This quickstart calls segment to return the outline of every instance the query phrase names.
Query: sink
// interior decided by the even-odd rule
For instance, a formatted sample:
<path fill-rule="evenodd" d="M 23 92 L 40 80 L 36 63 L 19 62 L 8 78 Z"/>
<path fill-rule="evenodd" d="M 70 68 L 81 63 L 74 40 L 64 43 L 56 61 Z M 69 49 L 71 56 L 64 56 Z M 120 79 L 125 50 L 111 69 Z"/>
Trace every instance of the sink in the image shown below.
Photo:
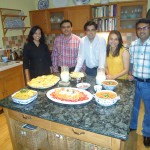
<path fill-rule="evenodd" d="M 12 68 L 13 67 L 23 64 L 22 61 L 9 61 L 5 63 L 4 62 L 0 62 L 0 71 L 1 71 Z"/>

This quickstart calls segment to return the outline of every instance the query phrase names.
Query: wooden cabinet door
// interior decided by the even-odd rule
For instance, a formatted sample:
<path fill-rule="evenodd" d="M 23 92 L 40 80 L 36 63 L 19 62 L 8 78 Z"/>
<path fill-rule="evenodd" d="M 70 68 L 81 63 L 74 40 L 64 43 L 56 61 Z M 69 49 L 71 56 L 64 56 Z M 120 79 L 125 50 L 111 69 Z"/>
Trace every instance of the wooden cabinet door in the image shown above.
<path fill-rule="evenodd" d="M 84 25 L 87 21 L 91 19 L 91 6 L 87 5 L 83 6 L 78 6 L 72 7 L 68 7 L 68 19 L 72 22 L 73 26 L 73 32 L 83 32 L 84 30 Z"/>
<path fill-rule="evenodd" d="M 44 33 L 48 33 L 49 31 L 49 25 L 48 27 L 49 22 L 48 24 L 49 19 L 48 18 L 48 14 L 46 10 L 38 10 L 36 11 L 31 11 L 29 12 L 30 20 L 31 27 L 36 25 L 40 26 L 43 30 Z"/>
<path fill-rule="evenodd" d="M 49 29 L 49 34 L 54 33 L 61 33 L 60 28 L 60 23 L 65 19 L 67 19 L 67 9 L 65 8 L 55 8 L 57 9 L 53 8 L 55 9 L 49 9 L 48 12 L 49 23 L 48 21 L 49 25 L 48 23 Z"/>
<path fill-rule="evenodd" d="M 24 87 L 25 87 L 24 76 L 23 70 L 23 66 L 21 64 L 20 66 L 14 67 L 10 69 L 5 70 L 0 72 L 0 100 L 10 95 Z"/>
<path fill-rule="evenodd" d="M 145 18 L 146 16 L 146 12 L 147 2 L 143 2 L 145 1 L 141 2 L 127 2 L 118 4 L 117 9 L 118 9 L 118 13 L 116 14 L 118 14 L 117 18 L 118 16 L 117 23 L 117 30 L 121 31 L 122 32 L 135 32 L 135 25 L 137 21 L 141 18 Z"/>
<path fill-rule="evenodd" d="M 10 95 L 19 90 L 25 86 L 24 81 L 24 77 L 23 70 L 22 66 L 17 66 L 19 67 L 15 67 L 11 69 L 10 68 L 7 72 L 7 76 L 6 74 L 4 82 L 4 87 L 6 92 L 5 93 L 5 97 L 6 97 Z"/>
<path fill-rule="evenodd" d="M 4 81 L 1 77 L 0 79 L 0 100 L 2 100 L 4 96 L 5 91 L 4 86 L 4 82 L 2 81 Z"/>

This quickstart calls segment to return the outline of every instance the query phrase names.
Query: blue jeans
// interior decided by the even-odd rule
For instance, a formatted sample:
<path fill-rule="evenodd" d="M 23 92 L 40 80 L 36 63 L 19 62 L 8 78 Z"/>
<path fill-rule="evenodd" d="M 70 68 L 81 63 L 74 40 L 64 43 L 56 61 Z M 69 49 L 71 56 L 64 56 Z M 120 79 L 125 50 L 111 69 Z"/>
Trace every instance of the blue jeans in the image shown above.
<path fill-rule="evenodd" d="M 134 104 L 133 108 L 132 117 L 130 128 L 135 129 L 137 129 L 138 120 L 138 116 L 140 107 L 140 100 L 142 99 L 144 103 L 145 110 L 144 119 L 142 125 L 143 129 L 142 132 L 144 136 L 149 137 L 150 137 L 150 82 L 144 82 L 136 81 L 136 88 L 134 100 Z"/>

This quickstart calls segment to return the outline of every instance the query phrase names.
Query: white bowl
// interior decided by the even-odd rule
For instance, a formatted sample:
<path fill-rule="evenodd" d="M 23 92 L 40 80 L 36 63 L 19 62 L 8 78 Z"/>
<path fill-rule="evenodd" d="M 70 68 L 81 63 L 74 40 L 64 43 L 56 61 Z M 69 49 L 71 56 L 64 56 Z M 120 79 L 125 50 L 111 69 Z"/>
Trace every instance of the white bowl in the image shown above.
<path fill-rule="evenodd" d="M 84 89 L 88 89 L 90 86 L 90 84 L 88 83 L 79 83 L 75 86 L 77 86 L 77 88 Z"/>
<path fill-rule="evenodd" d="M 102 83 L 102 84 L 104 88 L 104 89 L 109 90 L 113 90 L 117 87 L 118 83 L 117 81 L 113 80 L 104 80 Z M 113 83 L 114 83 L 114 84 L 113 85 Z"/>
<path fill-rule="evenodd" d="M 116 103 L 120 98 L 120 97 L 116 95 L 118 94 L 114 92 L 109 90 L 103 90 L 96 92 L 96 94 L 94 96 L 97 103 L 103 106 L 110 106 Z M 105 97 L 106 98 L 101 98 L 97 95 L 102 93 L 105 94 L 107 93 L 114 94 L 114 98 L 107 98 Z"/>

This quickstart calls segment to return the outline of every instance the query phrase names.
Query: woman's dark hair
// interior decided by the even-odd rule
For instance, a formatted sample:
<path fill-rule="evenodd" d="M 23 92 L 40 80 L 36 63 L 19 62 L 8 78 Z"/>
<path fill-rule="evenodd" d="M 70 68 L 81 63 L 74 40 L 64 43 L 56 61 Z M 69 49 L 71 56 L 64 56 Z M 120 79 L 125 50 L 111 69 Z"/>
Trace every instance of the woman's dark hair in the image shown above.
<path fill-rule="evenodd" d="M 41 37 L 39 41 L 41 42 L 39 43 L 45 43 L 45 36 L 43 31 L 41 27 L 37 26 L 33 26 L 30 31 L 27 39 L 28 42 L 33 42 L 34 38 L 33 40 L 33 36 L 38 29 L 41 31 Z"/>
<path fill-rule="evenodd" d="M 69 20 L 63 20 L 60 24 L 60 29 L 61 27 L 64 23 L 70 23 L 70 24 L 72 28 L 72 22 Z"/>
<path fill-rule="evenodd" d="M 97 31 L 98 26 L 95 22 L 91 20 L 91 21 L 86 22 L 84 26 L 84 30 L 86 31 L 87 30 L 87 26 L 92 26 L 93 25 Z"/>
<path fill-rule="evenodd" d="M 111 34 L 116 34 L 118 38 L 119 43 L 116 49 L 113 53 L 112 56 L 114 56 L 114 57 L 119 55 L 119 53 L 122 46 L 123 48 L 123 42 L 122 37 L 119 31 L 115 30 L 112 30 L 109 34 L 108 38 L 107 47 L 107 52 L 106 50 L 107 54 L 107 58 L 109 56 L 110 50 L 109 39 Z"/>

